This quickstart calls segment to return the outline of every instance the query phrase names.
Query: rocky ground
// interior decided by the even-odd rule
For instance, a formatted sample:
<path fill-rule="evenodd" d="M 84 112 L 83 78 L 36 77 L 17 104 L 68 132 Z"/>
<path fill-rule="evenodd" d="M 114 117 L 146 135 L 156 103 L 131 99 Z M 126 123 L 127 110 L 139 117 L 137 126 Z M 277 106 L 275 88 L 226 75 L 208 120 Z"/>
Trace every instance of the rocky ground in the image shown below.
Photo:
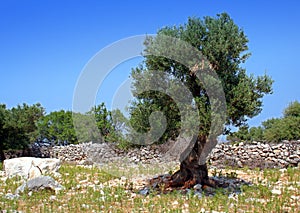
<path fill-rule="evenodd" d="M 114 144 L 97 144 L 89 143 L 64 147 L 52 147 L 51 150 L 47 149 L 48 155 L 59 158 L 63 164 L 59 171 L 60 175 L 52 175 L 52 179 L 44 176 L 37 181 L 31 181 L 27 186 L 32 186 L 41 190 L 26 189 L 22 179 L 10 178 L 1 170 L 0 175 L 0 212 L 38 211 L 73 212 L 116 212 L 124 210 L 125 205 L 127 212 L 137 211 L 142 212 L 159 212 L 173 210 L 184 212 L 229 212 L 233 211 L 240 212 L 300 212 L 300 157 L 299 141 L 269 145 L 257 142 L 250 144 L 239 143 L 233 144 L 218 144 L 208 158 L 210 179 L 216 182 L 219 187 L 214 188 L 197 184 L 191 189 L 156 190 L 162 186 L 157 182 L 151 180 L 167 178 L 171 174 L 178 169 L 179 163 L 176 154 L 172 156 L 167 155 L 168 146 L 151 146 L 132 149 L 128 151 L 119 150 Z M 30 163 L 29 172 L 23 176 L 33 177 L 30 170 L 34 171 L 34 175 L 45 175 L 42 169 L 40 174 L 36 168 L 50 168 L 35 163 Z M 62 189 L 57 192 L 46 185 L 60 185 Z M 53 192 L 43 192 L 48 189 Z"/>
<path fill-rule="evenodd" d="M 179 190 L 163 194 L 154 190 L 155 186 L 149 187 L 149 180 L 154 177 L 161 178 L 161 173 L 157 173 L 157 170 L 150 170 L 145 167 L 138 167 L 134 163 L 127 167 L 132 167 L 132 171 L 139 171 L 139 173 L 132 173 L 132 175 L 122 176 L 123 171 L 120 171 L 119 175 L 103 173 L 101 166 L 85 165 L 63 165 L 59 171 L 61 175 L 54 178 L 58 183 L 62 185 L 63 189 L 58 192 L 48 193 L 26 191 L 18 197 L 10 196 L 22 184 L 22 180 L 16 179 L 9 179 L 4 176 L 4 172 L 0 172 L 0 209 L 3 213 L 9 210 L 15 210 L 15 212 L 40 211 L 46 212 L 51 210 L 57 212 L 72 212 L 76 211 L 85 212 L 131 212 L 135 211 L 144 212 L 165 212 L 177 210 L 181 212 L 228 212 L 240 209 L 236 212 L 260 212 L 264 211 L 275 212 L 300 212 L 300 178 L 299 167 L 294 168 L 269 170 L 233 169 L 222 169 L 210 168 L 209 173 L 210 178 L 220 183 L 223 187 L 217 188 L 204 187 L 197 185 L 191 189 Z M 165 165 L 165 167 L 177 169 L 175 165 Z M 123 167 L 119 163 L 119 168 Z M 168 173 L 163 176 L 167 177 Z"/>

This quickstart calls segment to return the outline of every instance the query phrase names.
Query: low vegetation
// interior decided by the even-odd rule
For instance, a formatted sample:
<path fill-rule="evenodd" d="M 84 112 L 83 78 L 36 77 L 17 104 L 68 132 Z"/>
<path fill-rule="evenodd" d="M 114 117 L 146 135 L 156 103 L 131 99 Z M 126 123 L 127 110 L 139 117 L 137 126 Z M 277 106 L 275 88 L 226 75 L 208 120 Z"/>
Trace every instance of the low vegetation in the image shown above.
<path fill-rule="evenodd" d="M 6 193 L 13 193 L 15 189 L 19 186 L 21 181 L 16 178 L 4 180 L 2 177 L 0 181 L 0 210 L 8 212 L 12 212 L 15 210 L 25 212 L 202 212 L 209 212 L 213 211 L 224 212 L 300 212 L 300 172 L 299 168 L 290 168 L 280 170 L 276 169 L 260 171 L 260 170 L 239 169 L 211 170 L 209 175 L 222 176 L 229 178 L 240 178 L 251 182 L 254 184 L 242 187 L 242 193 L 237 195 L 224 195 L 221 190 L 215 196 L 211 197 L 202 196 L 200 199 L 192 193 L 185 195 L 177 192 L 173 192 L 168 194 L 161 194 L 151 193 L 146 196 L 138 194 L 137 182 L 129 178 L 119 177 L 113 176 L 95 167 L 86 167 L 71 165 L 63 165 L 60 170 L 62 177 L 56 178 L 66 189 L 56 194 L 50 191 L 46 191 L 22 194 L 19 199 L 11 200 L 5 198 Z"/>
<path fill-rule="evenodd" d="M 5 158 L 4 150 L 27 150 L 29 145 L 34 143 L 53 144 L 58 145 L 75 144 L 90 141 L 102 141 L 109 142 L 122 141 L 122 138 L 119 137 L 117 133 L 118 129 L 117 127 L 118 121 L 112 121 L 112 113 L 117 113 L 108 111 L 104 103 L 102 103 L 94 107 L 88 113 L 74 113 L 70 111 L 61 110 L 59 111 L 54 111 L 48 114 L 45 113 L 45 109 L 38 103 L 30 106 L 25 103 L 8 109 L 5 104 L 0 104 L 0 159 L 2 162 Z M 91 122 L 96 122 L 96 131 L 91 131 Z M 76 127 L 76 132 L 74 126 L 74 119 L 80 119 L 75 123 L 80 123 L 80 125 Z M 93 116 L 93 120 L 91 120 L 91 115 Z M 98 132 L 102 135 L 100 137 Z"/>
<path fill-rule="evenodd" d="M 267 120 L 263 122 L 261 126 L 249 128 L 247 125 L 240 127 L 238 131 L 231 134 L 227 137 L 228 140 L 233 141 L 252 141 L 254 140 L 259 141 L 276 142 L 280 142 L 283 140 L 300 140 L 300 103 L 297 101 L 295 101 L 290 103 L 288 107 L 284 111 L 282 118 L 272 118 Z"/>

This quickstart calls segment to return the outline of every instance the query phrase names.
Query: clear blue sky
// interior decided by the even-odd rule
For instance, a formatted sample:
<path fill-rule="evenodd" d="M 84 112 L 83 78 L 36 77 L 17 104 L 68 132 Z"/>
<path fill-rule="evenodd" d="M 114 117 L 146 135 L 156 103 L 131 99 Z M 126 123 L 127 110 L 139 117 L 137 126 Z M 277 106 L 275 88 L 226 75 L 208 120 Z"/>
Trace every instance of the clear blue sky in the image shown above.
<path fill-rule="evenodd" d="M 90 58 L 103 48 L 111 43 L 130 36 L 156 33 L 157 29 L 167 25 L 176 25 L 184 23 L 189 16 L 214 16 L 218 13 L 227 12 L 241 28 L 243 28 L 250 41 L 249 46 L 252 56 L 245 65 L 247 72 L 262 75 L 265 71 L 275 79 L 274 88 L 274 94 L 264 98 L 264 108 L 261 114 L 250 121 L 250 125 L 259 125 L 261 121 L 273 117 L 280 117 L 283 110 L 292 100 L 300 100 L 299 86 L 300 74 L 298 66 L 300 54 L 300 1 L 296 0 L 279 1 L 275 0 L 266 1 L 251 0 L 247 1 L 229 0 L 192 0 L 178 1 L 174 0 L 132 1 L 69 1 L 65 0 L 39 1 L 31 1 L 1 0 L 0 5 L 0 103 L 5 103 L 9 108 L 25 102 L 29 104 L 39 102 L 46 108 L 47 112 L 63 109 L 72 110 L 73 92 L 78 78 L 83 68 Z M 109 93 L 114 82 L 122 82 L 128 75 L 130 71 L 130 66 L 134 66 L 136 60 L 120 68 L 114 80 L 109 79 L 102 93 Z M 109 105 L 111 101 L 108 95 L 104 95 L 103 100 Z"/>

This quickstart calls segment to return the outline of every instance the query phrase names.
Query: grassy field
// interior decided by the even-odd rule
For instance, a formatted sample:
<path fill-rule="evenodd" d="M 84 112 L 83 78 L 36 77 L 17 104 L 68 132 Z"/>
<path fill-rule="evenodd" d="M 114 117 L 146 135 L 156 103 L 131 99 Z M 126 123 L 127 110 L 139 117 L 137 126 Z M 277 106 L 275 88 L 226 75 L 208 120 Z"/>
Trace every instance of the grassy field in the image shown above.
<path fill-rule="evenodd" d="M 214 170 L 210 171 L 210 175 L 233 177 L 233 176 L 254 183 L 250 186 L 246 186 L 242 187 L 242 193 L 235 196 L 230 196 L 223 194 L 221 190 L 212 197 L 203 196 L 200 199 L 192 193 L 186 195 L 176 192 L 159 195 L 155 193 L 145 196 L 138 194 L 138 190 L 143 184 L 143 178 L 135 178 L 133 173 L 132 178 L 118 177 L 111 175 L 96 167 L 85 167 L 73 165 L 62 165 L 60 171 L 61 177 L 55 179 L 66 188 L 58 193 L 47 191 L 30 193 L 27 192 L 21 195 L 19 199 L 10 200 L 5 198 L 6 193 L 14 193 L 15 189 L 22 184 L 18 178 L 8 179 L 1 177 L 0 182 L 0 209 L 3 212 L 17 212 L 14 210 L 25 212 L 215 212 L 300 212 L 300 168 L 291 168 L 280 170 L 276 169 L 260 171 L 247 169 L 248 168 L 238 169 Z"/>

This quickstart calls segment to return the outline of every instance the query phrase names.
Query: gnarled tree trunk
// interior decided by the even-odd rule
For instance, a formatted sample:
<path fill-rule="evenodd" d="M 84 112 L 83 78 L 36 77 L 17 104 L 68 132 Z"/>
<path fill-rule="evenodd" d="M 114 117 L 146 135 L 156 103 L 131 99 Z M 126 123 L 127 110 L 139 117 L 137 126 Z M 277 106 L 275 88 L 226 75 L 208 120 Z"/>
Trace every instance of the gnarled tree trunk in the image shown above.
<path fill-rule="evenodd" d="M 200 159 L 201 155 L 205 148 L 204 149 L 206 142 L 207 144 L 207 136 L 198 136 L 196 141 L 191 151 L 190 152 L 181 163 L 180 165 L 180 169 L 171 176 L 170 181 L 168 185 L 171 187 L 178 187 L 189 188 L 197 184 L 212 186 L 214 186 L 214 185 L 209 179 L 207 166 L 205 162 L 201 165 L 200 164 Z"/>

